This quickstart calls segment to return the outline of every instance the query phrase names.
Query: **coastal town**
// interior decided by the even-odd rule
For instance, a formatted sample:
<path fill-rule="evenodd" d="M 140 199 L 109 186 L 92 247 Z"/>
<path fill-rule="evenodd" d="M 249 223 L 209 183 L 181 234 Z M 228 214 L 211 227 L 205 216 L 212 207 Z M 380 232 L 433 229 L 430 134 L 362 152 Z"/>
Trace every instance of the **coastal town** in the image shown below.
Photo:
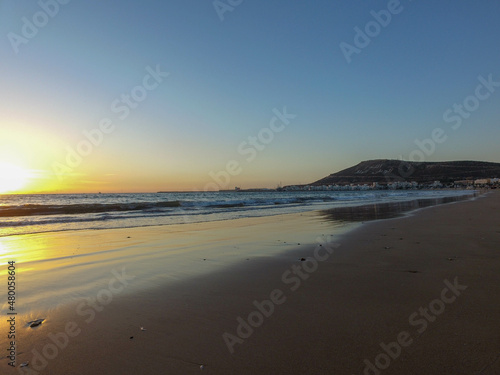
<path fill-rule="evenodd" d="M 332 174 L 312 183 L 279 187 L 278 190 L 287 191 L 328 191 L 375 190 L 462 189 L 494 189 L 500 187 L 500 164 L 496 163 L 476 161 L 464 161 L 430 162 L 420 163 L 397 160 L 383 159 L 363 161 L 356 165 Z"/>
<path fill-rule="evenodd" d="M 426 183 L 419 183 L 415 181 L 398 181 L 385 183 L 381 182 L 375 182 L 371 184 L 353 184 L 355 183 L 340 185 L 336 184 L 332 185 L 293 185 L 276 188 L 279 191 L 344 191 L 367 190 L 406 190 L 411 189 L 415 190 L 424 189 L 442 189 L 446 188 L 453 189 L 493 189 L 500 188 L 500 178 L 487 178 L 485 179 L 458 180 L 450 183 L 444 183 L 437 181 Z"/>

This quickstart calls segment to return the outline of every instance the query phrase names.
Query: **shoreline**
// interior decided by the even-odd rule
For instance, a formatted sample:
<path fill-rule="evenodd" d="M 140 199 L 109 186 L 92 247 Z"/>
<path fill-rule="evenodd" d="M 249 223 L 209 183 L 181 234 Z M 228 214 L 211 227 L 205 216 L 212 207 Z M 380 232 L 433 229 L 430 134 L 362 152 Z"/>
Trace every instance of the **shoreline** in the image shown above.
<path fill-rule="evenodd" d="M 182 214 L 175 212 L 171 214 L 153 217 L 143 216 L 137 217 L 130 222 L 128 218 L 113 218 L 101 220 L 95 218 L 90 219 L 84 215 L 66 220 L 60 219 L 47 223 L 40 219 L 53 217 L 57 212 L 61 211 L 64 219 L 63 202 L 51 202 L 43 210 L 44 214 L 39 217 L 33 212 L 41 209 L 32 207 L 27 211 L 10 207 L 11 216 L 2 216 L 6 221 L 0 228 L 0 239 L 6 237 L 47 233 L 61 233 L 77 231 L 96 231 L 110 229 L 125 229 L 159 227 L 171 225 L 224 221 L 239 219 L 277 216 L 285 214 L 304 213 L 325 210 L 329 210 L 331 206 L 342 207 L 349 205 L 360 206 L 365 205 L 423 200 L 429 200 L 464 197 L 477 194 L 477 191 L 459 190 L 460 194 L 443 195 L 439 197 L 432 196 L 437 192 L 442 193 L 447 190 L 435 190 L 424 190 L 424 196 L 420 197 L 411 196 L 415 191 L 405 191 L 406 196 L 401 197 L 397 191 L 388 192 L 390 198 L 384 195 L 376 197 L 371 202 L 361 199 L 355 200 L 331 197 L 323 202 L 323 208 L 318 201 L 314 202 L 314 207 L 301 204 L 295 206 L 289 202 L 273 202 L 273 198 L 269 197 L 268 206 L 251 208 L 252 204 L 245 206 L 245 203 L 228 203 L 227 207 L 237 207 L 241 204 L 249 209 L 241 212 L 222 211 L 198 212 L 189 210 L 189 205 L 184 207 L 178 197 L 173 197 L 178 200 L 166 202 L 179 209 Z M 91 210 L 94 203 L 101 206 L 103 202 L 81 203 L 81 205 L 91 207 L 79 208 L 83 212 Z M 341 192 L 338 194 L 353 194 L 363 196 L 363 192 Z M 123 206 L 120 210 L 116 211 L 112 208 L 109 214 L 115 214 L 124 210 Z M 70 211 L 75 210 L 74 205 L 66 206 Z M 134 210 L 134 203 L 129 202 L 124 205 L 131 204 L 130 209 Z M 121 203 L 111 202 L 108 206 L 115 206 Z M 155 202 L 147 202 L 142 205 L 151 204 L 154 209 Z M 5 213 L 0 206 L 0 215 L 4 215 Z M 10 221 L 17 217 L 22 221 Z M 226 204 L 222 203 L 219 208 L 224 208 Z M 94 213 L 101 212 L 101 207 Z M 27 219 L 30 225 L 24 224 Z M 30 218 L 38 218 L 32 222 Z M 26 216 L 19 216 L 23 212 Z M 289 196 L 287 199 L 296 199 Z M 51 213 L 46 213 L 47 208 Z M 38 206 L 37 202 L 32 206 Z"/>
<path fill-rule="evenodd" d="M 493 360 L 493 348 L 498 347 L 494 333 L 499 327 L 494 314 L 482 324 L 474 319 L 480 312 L 470 306 L 472 300 L 483 308 L 482 313 L 500 308 L 498 300 L 485 306 L 485 284 L 493 297 L 500 277 L 493 270 L 498 264 L 498 256 L 492 252 L 500 237 L 492 228 L 498 215 L 499 195 L 493 192 L 472 200 L 435 206 L 396 218 L 367 222 L 347 234 L 335 237 L 341 246 L 335 249 L 294 291 L 289 290 L 296 282 L 283 283 L 283 274 L 308 263 L 311 271 L 315 263 L 299 261 L 301 257 L 311 261 L 317 248 L 307 245 L 271 256 L 260 257 L 182 282 L 129 294 L 118 294 L 108 305 L 85 306 L 81 311 L 95 310 L 95 318 L 87 324 L 90 314 L 78 315 L 72 306 L 54 312 L 50 319 L 21 339 L 25 351 L 19 354 L 18 363 L 30 359 L 30 349 L 41 350 L 52 341 L 46 338 L 49 332 L 64 332 L 64 325 L 74 321 L 82 331 L 53 359 L 49 360 L 41 373 L 59 374 L 122 373 L 199 373 L 201 364 L 205 373 L 317 373 L 362 374 L 366 360 L 373 363 L 382 350 L 379 344 L 394 342 L 402 331 L 410 331 L 408 316 L 435 299 L 446 285 L 444 279 L 453 283 L 455 277 L 470 290 L 477 290 L 464 306 L 468 289 L 453 304 L 447 305 L 442 317 L 406 347 L 383 373 L 442 373 L 441 360 L 454 375 L 478 372 Z M 237 317 L 246 317 L 256 309 L 254 301 L 274 300 L 278 302 L 272 314 L 242 342 L 234 345 L 235 352 L 231 355 L 223 338 L 225 331 L 237 337 Z M 457 343 L 456 328 L 452 323 L 460 323 L 464 331 L 460 337 L 468 346 Z M 422 363 L 433 350 L 446 355 Z M 476 357 L 464 363 L 463 346 Z M 474 267 L 491 270 L 477 277 Z M 494 210 L 486 220 L 481 214 L 485 208 Z M 466 242 L 478 251 L 477 255 L 465 246 Z M 278 289 L 284 293 L 281 297 L 271 292 Z M 452 351 L 439 341 L 451 343 Z M 477 225 L 468 229 L 470 220 Z M 463 322 L 462 313 L 470 318 Z M 481 328 L 474 337 L 476 325 Z M 318 228 L 316 221 L 310 228 Z M 473 344 L 481 344 L 477 351 Z M 108 349 L 100 351 L 101 344 Z"/>
<path fill-rule="evenodd" d="M 11 253 L 16 255 L 0 257 L 17 262 L 18 271 L 30 273 L 29 277 L 24 277 L 23 290 L 25 305 L 37 304 L 39 312 L 49 311 L 94 292 L 105 283 L 111 271 L 124 267 L 135 268 L 134 272 L 142 284 L 135 288 L 135 292 L 160 285 L 168 286 L 172 281 L 179 282 L 194 277 L 220 271 L 251 259 L 281 256 L 303 244 L 312 245 L 320 237 L 338 237 L 368 222 L 393 217 L 402 217 L 420 208 L 471 199 L 469 195 L 446 198 L 434 198 L 388 203 L 379 203 L 287 214 L 194 223 L 125 228 L 37 233 L 0 238 L 0 249 L 5 254 Z M 54 284 L 53 279 L 71 279 L 76 282 L 66 282 L 63 291 Z M 39 290 L 44 290 L 44 303 L 40 304 Z M 6 277 L 6 270 L 0 270 L 0 277 Z M 257 241 L 253 236 L 254 232 L 260 236 Z M 158 267 L 169 262 L 168 268 Z M 167 278 L 160 276 L 167 272 Z M 31 309 L 24 313 L 31 315 Z M 44 272 L 51 277 L 43 277 Z"/>

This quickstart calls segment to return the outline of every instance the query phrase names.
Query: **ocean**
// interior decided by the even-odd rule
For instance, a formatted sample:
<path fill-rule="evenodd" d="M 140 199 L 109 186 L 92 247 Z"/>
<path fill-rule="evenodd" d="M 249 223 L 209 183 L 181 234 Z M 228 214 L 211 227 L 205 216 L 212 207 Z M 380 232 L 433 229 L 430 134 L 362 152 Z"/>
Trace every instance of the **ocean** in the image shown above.
<path fill-rule="evenodd" d="M 399 202 L 460 196 L 473 194 L 470 190 L 374 190 L 372 191 L 332 191 L 286 192 L 271 191 L 261 192 L 192 192 L 168 193 L 93 194 L 43 194 L 21 195 L 0 195 L 0 237 L 6 236 L 61 231 L 93 229 L 124 228 L 191 223 L 283 214 L 382 203 Z"/>

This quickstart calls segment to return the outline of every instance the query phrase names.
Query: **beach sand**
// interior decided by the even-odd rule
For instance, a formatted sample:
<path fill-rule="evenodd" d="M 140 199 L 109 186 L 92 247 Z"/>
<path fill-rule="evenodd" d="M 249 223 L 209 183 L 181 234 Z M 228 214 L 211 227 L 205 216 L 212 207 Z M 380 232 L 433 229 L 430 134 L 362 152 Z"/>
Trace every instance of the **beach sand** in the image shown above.
<path fill-rule="evenodd" d="M 36 328 L 28 328 L 18 321 L 17 365 L 30 360 L 24 371 L 8 368 L 6 359 L 0 360 L 0 373 L 83 374 L 423 374 L 500 374 L 500 193 L 493 192 L 474 200 L 426 208 L 404 217 L 363 223 L 345 235 L 338 235 L 319 213 L 293 216 L 280 227 L 272 227 L 263 233 L 262 228 L 271 225 L 271 218 L 253 219 L 254 226 L 246 230 L 240 223 L 211 223 L 212 230 L 227 231 L 235 224 L 241 231 L 232 241 L 246 243 L 250 255 L 202 272 L 168 281 L 155 278 L 153 284 L 144 283 L 135 287 L 133 264 L 123 273 L 120 263 L 109 263 L 116 270 L 98 287 L 94 305 L 77 299 L 52 310 L 30 313 L 34 319 L 48 313 L 46 322 Z M 158 228 L 142 228 L 136 232 L 121 230 L 103 232 L 105 236 L 138 237 L 135 249 L 148 245 L 148 238 L 159 238 Z M 81 232 L 71 235 L 91 243 L 93 234 Z M 274 248 L 274 253 L 252 252 L 252 246 Z M 2 321 L 0 343 L 6 347 L 6 324 Z M 137 258 L 137 270 L 144 274 L 144 259 Z M 221 241 L 216 237 L 206 241 L 216 248 Z M 307 237 L 300 246 L 295 242 Z M 118 246 L 112 240 L 109 247 Z"/>

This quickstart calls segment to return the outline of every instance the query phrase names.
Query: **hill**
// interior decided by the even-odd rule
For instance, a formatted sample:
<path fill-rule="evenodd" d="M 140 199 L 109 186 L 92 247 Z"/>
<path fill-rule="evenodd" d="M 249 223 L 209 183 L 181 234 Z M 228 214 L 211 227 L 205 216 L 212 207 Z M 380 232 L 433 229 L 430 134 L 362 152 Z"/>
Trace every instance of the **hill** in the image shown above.
<path fill-rule="evenodd" d="M 422 183 L 427 183 L 439 180 L 443 183 L 447 183 L 459 180 L 473 179 L 494 178 L 500 177 L 500 163 L 473 161 L 428 162 L 412 162 L 397 160 L 378 159 L 374 160 L 364 161 L 354 166 L 332 174 L 309 185 L 335 185 L 358 184 L 369 184 L 376 183 L 383 184 L 398 181 L 404 181 Z"/>

